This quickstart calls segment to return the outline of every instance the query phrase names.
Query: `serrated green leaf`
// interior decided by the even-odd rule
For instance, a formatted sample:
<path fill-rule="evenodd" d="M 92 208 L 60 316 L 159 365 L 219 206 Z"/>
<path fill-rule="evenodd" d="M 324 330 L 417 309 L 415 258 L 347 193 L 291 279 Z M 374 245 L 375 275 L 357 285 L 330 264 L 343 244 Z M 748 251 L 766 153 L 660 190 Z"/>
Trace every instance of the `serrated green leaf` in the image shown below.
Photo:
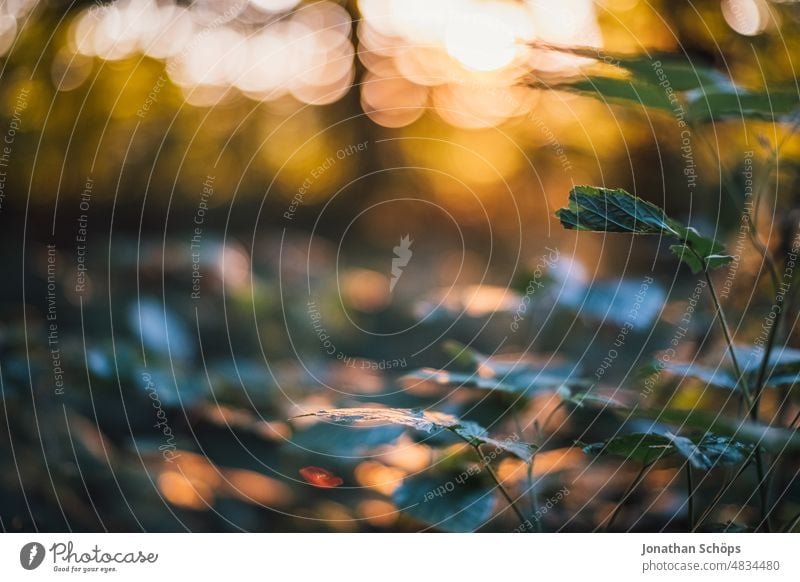
<path fill-rule="evenodd" d="M 737 441 L 760 446 L 769 452 L 777 454 L 800 451 L 800 432 L 793 430 L 773 427 L 760 423 L 722 416 L 718 413 L 694 409 L 690 410 L 672 409 L 649 409 L 641 407 L 625 410 L 630 416 L 650 419 L 660 423 L 664 423 L 678 426 L 683 430 L 701 431 L 729 437 Z"/>
<path fill-rule="evenodd" d="M 658 206 L 632 195 L 622 189 L 613 189 L 589 186 L 574 186 L 570 192 L 568 207 L 557 210 L 556 214 L 564 228 L 600 232 L 615 232 L 637 234 L 668 234 L 678 237 L 681 233 L 673 229 L 670 220 Z"/>
<path fill-rule="evenodd" d="M 714 465 L 732 465 L 744 461 L 747 455 L 753 448 L 751 445 L 738 442 L 728 437 L 706 433 L 697 446 L 704 455 L 711 460 Z"/>
<path fill-rule="evenodd" d="M 325 410 L 299 416 L 295 418 L 314 416 L 339 424 L 374 423 L 391 424 L 405 426 L 427 433 L 431 433 L 442 430 L 449 430 L 473 445 L 487 445 L 514 455 L 527 462 L 530 461 L 537 448 L 533 445 L 509 439 L 504 440 L 492 438 L 486 429 L 476 423 L 459 419 L 455 416 L 440 412 L 412 409 L 386 408 L 342 408 Z"/>
<path fill-rule="evenodd" d="M 611 189 L 587 186 L 576 186 L 570 191 L 569 206 L 558 210 L 556 214 L 564 228 L 600 232 L 618 232 L 634 234 L 661 234 L 678 240 L 679 244 L 670 246 L 670 249 L 696 273 L 707 267 L 712 268 L 721 266 L 733 259 L 722 253 L 724 247 L 713 240 L 702 236 L 694 228 L 685 226 L 667 216 L 662 209 L 621 189 Z"/>
<path fill-rule="evenodd" d="M 491 490 L 476 479 L 468 479 L 462 483 L 458 482 L 459 474 L 437 476 L 426 474 L 418 475 L 406 478 L 398 489 L 393 494 L 392 498 L 395 505 L 402 511 L 425 523 L 447 532 L 471 532 L 481 527 L 491 516 L 495 500 Z"/>
<path fill-rule="evenodd" d="M 719 465 L 732 465 L 744 460 L 751 447 L 724 437 L 707 433 L 699 439 L 693 439 L 668 433 L 663 434 L 649 433 L 636 433 L 618 436 L 599 443 L 584 446 L 584 452 L 593 455 L 613 455 L 648 464 L 669 456 L 681 455 L 695 468 L 708 471 Z"/>

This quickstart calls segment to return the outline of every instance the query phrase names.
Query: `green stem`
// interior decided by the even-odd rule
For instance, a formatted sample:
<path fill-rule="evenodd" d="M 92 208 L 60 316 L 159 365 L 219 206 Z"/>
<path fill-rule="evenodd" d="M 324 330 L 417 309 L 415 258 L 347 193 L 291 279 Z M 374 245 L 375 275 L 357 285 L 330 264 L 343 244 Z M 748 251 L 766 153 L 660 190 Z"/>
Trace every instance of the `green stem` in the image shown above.
<path fill-rule="evenodd" d="M 513 499 L 500 481 L 496 474 L 491 467 L 490 462 L 484 458 L 480 449 L 480 445 L 470 442 L 470 444 L 476 452 L 481 462 L 488 473 L 497 486 L 501 493 L 507 501 L 509 505 L 516 514 L 520 521 L 520 523 L 525 523 L 526 519 L 515 503 Z"/>
<path fill-rule="evenodd" d="M 755 385 L 755 390 L 753 394 L 753 404 L 750 410 L 750 416 L 753 421 L 758 420 L 758 410 L 760 398 L 766 379 L 767 369 L 776 338 L 778 329 L 781 323 L 784 310 L 782 308 L 778 313 L 768 336 L 764 354 L 760 364 Z"/>
<path fill-rule="evenodd" d="M 528 499 L 531 510 L 531 515 L 537 515 L 538 509 L 538 495 L 535 491 L 533 485 L 533 467 L 535 460 L 535 452 L 531 457 L 530 461 L 526 465 L 526 482 Z M 523 428 L 516 410 L 513 415 L 514 422 L 520 439 L 524 440 L 525 437 Z M 537 518 L 535 525 L 538 533 L 541 533 L 541 524 Z M 537 431 L 538 435 L 538 442 L 542 442 L 540 431 Z"/>
<path fill-rule="evenodd" d="M 703 266 L 703 270 L 724 336 L 726 341 L 737 379 L 737 385 L 741 382 L 741 389 L 744 401 L 749 411 L 749 415 L 753 420 L 757 420 L 757 410 L 745 376 L 743 374 L 737 358 L 728 325 L 705 261 L 695 253 Z M 772 530 L 768 514 L 768 481 L 764 465 L 763 453 L 760 447 L 756 446 L 751 454 L 755 456 L 761 515 L 761 524 L 765 525 L 768 532 Z"/>
<path fill-rule="evenodd" d="M 694 531 L 695 527 L 694 495 L 694 488 L 691 469 L 691 465 L 688 461 L 686 465 L 687 491 L 688 495 L 687 501 L 688 507 L 688 512 L 689 530 L 690 532 Z"/>
<path fill-rule="evenodd" d="M 537 517 L 539 501 L 538 498 L 538 494 L 534 489 L 532 476 L 535 459 L 535 455 L 532 455 L 530 463 L 528 463 L 526 471 L 528 484 L 529 488 L 532 511 L 532 515 L 534 516 L 534 520 L 537 533 L 542 533 L 542 527 L 540 519 Z"/>
<path fill-rule="evenodd" d="M 613 524 L 621 511 L 621 510 L 628 499 L 645 477 L 648 469 L 650 468 L 651 464 L 644 464 L 621 498 L 614 510 L 605 528 L 606 532 L 610 531 Z"/>
<path fill-rule="evenodd" d="M 751 458 L 748 457 L 741 465 L 734 476 L 726 483 L 723 486 L 717 493 L 709 505 L 702 514 L 695 527 L 694 532 L 707 519 L 734 483 L 749 465 Z"/>
<path fill-rule="evenodd" d="M 732 338 L 727 321 L 717 295 L 715 287 L 709 273 L 705 261 L 699 255 L 695 254 L 703 265 L 703 273 L 708 285 L 710 294 L 712 298 L 717 316 L 724 336 L 737 380 L 737 383 L 741 383 L 742 395 L 749 409 L 752 405 L 752 401 L 749 389 L 736 355 Z"/>

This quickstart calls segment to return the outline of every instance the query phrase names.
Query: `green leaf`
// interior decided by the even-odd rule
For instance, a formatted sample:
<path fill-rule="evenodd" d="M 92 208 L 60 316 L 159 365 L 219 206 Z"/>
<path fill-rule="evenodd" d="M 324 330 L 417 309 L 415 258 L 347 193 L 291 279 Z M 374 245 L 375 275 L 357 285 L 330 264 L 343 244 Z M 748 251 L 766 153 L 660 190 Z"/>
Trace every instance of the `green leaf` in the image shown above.
<path fill-rule="evenodd" d="M 790 90 L 770 90 L 753 92 L 731 86 L 727 87 L 722 86 L 708 90 L 692 92 L 688 97 L 687 113 L 690 118 L 701 122 L 731 119 L 751 118 L 772 120 L 795 111 L 800 105 L 800 100 L 796 91 Z"/>
<path fill-rule="evenodd" d="M 669 440 L 662 436 L 654 433 L 634 433 L 618 436 L 601 442 L 583 445 L 584 453 L 595 456 L 608 455 L 622 457 L 629 460 L 637 461 L 643 464 L 650 464 L 667 455 L 673 454 L 674 448 Z"/>
<path fill-rule="evenodd" d="M 477 369 L 487 358 L 483 354 L 472 348 L 454 340 L 448 340 L 443 343 L 443 351 L 453 359 L 453 363 L 460 366 L 471 369 Z"/>
<path fill-rule="evenodd" d="M 600 232 L 616 232 L 638 234 L 668 234 L 679 237 L 681 233 L 672 227 L 670 220 L 658 206 L 634 196 L 622 189 L 609 189 L 601 187 L 583 186 L 574 186 L 570 192 L 568 207 L 557 210 L 556 214 L 564 228 Z"/>
<path fill-rule="evenodd" d="M 557 84 L 549 88 L 603 98 L 605 100 L 623 105 L 635 104 L 641 106 L 669 111 L 674 109 L 665 91 L 659 86 L 640 82 L 635 79 L 607 76 L 593 75 L 570 82 Z"/>
<path fill-rule="evenodd" d="M 773 427 L 760 423 L 722 416 L 717 412 L 712 412 L 695 409 L 690 410 L 633 408 L 627 411 L 631 416 L 651 419 L 657 422 L 670 424 L 679 426 L 683 429 L 708 432 L 729 437 L 737 441 L 757 445 L 772 453 L 777 454 L 800 451 L 800 432 L 781 428 Z"/>
<path fill-rule="evenodd" d="M 318 411 L 313 413 L 301 415 L 295 418 L 314 416 L 339 424 L 375 423 L 401 425 L 430 434 L 442 430 L 449 430 L 471 444 L 491 446 L 498 450 L 512 454 L 529 463 L 537 447 L 533 445 L 509 439 L 503 440 L 492 438 L 486 429 L 474 422 L 462 420 L 445 413 L 424 410 L 391 408 L 343 408 Z"/>
<path fill-rule="evenodd" d="M 701 88 L 707 89 L 728 87 L 732 84 L 726 76 L 709 66 L 702 65 L 690 60 L 681 54 L 652 52 L 646 55 L 637 55 L 614 53 L 592 47 L 567 47 L 535 42 L 534 48 L 554 51 L 594 60 L 627 72 L 640 83 L 647 83 L 654 86 L 664 82 L 660 74 L 664 77 L 669 86 L 675 91 L 680 92 Z M 658 87 L 664 92 L 666 88 L 662 85 Z"/>
<path fill-rule="evenodd" d="M 704 267 L 715 268 L 728 263 L 733 258 L 721 253 L 725 248 L 720 244 L 699 234 L 694 228 L 685 226 L 667 216 L 662 209 L 621 189 L 611 189 L 587 186 L 576 186 L 570 191 L 569 206 L 558 210 L 556 214 L 564 228 L 600 232 L 618 232 L 634 234 L 660 234 L 676 239 L 679 243 L 669 248 L 695 272 L 700 272 Z"/>
<path fill-rule="evenodd" d="M 706 433 L 697 445 L 700 451 L 716 465 L 733 465 L 744 461 L 746 457 L 752 449 L 752 445 L 747 444 L 736 441 L 728 437 Z"/>
<path fill-rule="evenodd" d="M 447 532 L 472 532 L 479 528 L 491 517 L 494 504 L 494 497 L 492 491 L 475 478 L 460 482 L 459 475 L 454 473 L 441 476 L 426 474 L 418 475 L 404 479 L 403 483 L 393 494 L 393 502 L 399 509 L 421 521 Z"/>
<path fill-rule="evenodd" d="M 663 434 L 649 433 L 637 433 L 618 436 L 599 443 L 584 446 L 584 452 L 591 455 L 614 455 L 645 464 L 649 464 L 666 457 L 678 455 L 682 456 L 695 468 L 708 471 L 716 466 L 736 464 L 744 460 L 751 447 L 727 438 L 707 433 L 697 440 L 668 433 Z"/>

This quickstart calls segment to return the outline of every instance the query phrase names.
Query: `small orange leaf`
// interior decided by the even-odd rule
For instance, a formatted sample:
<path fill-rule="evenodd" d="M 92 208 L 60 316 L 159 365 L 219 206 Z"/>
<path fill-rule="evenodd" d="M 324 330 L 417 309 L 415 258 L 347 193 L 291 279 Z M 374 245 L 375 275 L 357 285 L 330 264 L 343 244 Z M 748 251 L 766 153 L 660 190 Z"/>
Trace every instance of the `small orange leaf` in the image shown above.
<path fill-rule="evenodd" d="M 330 488 L 338 486 L 343 483 L 343 479 L 324 469 L 319 467 L 309 466 L 299 470 L 300 475 L 310 484 L 322 488 Z"/>

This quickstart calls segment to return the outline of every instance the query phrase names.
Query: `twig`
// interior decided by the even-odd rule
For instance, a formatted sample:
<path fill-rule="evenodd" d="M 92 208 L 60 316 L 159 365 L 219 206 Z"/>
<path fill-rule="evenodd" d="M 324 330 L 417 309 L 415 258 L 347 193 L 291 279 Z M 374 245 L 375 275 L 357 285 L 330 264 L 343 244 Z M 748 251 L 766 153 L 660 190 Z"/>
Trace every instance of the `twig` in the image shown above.
<path fill-rule="evenodd" d="M 610 530 L 613 524 L 627 500 L 634 491 L 643 480 L 646 475 L 646 473 L 652 464 L 644 464 L 633 481 L 632 481 L 615 508 L 605 528 L 606 533 Z"/>
<path fill-rule="evenodd" d="M 480 450 L 480 445 L 468 441 L 470 445 L 476 452 L 481 462 L 488 473 L 497 486 L 500 491 L 507 501 L 509 505 L 516 514 L 522 524 L 525 524 L 526 519 L 515 503 L 513 499 L 500 481 L 490 465 L 489 461 L 485 459 Z"/>
<path fill-rule="evenodd" d="M 687 460 L 686 467 L 687 487 L 688 497 L 687 499 L 688 511 L 689 531 L 694 531 L 694 525 L 695 521 L 694 516 L 694 489 L 691 468 L 691 464 Z"/>

